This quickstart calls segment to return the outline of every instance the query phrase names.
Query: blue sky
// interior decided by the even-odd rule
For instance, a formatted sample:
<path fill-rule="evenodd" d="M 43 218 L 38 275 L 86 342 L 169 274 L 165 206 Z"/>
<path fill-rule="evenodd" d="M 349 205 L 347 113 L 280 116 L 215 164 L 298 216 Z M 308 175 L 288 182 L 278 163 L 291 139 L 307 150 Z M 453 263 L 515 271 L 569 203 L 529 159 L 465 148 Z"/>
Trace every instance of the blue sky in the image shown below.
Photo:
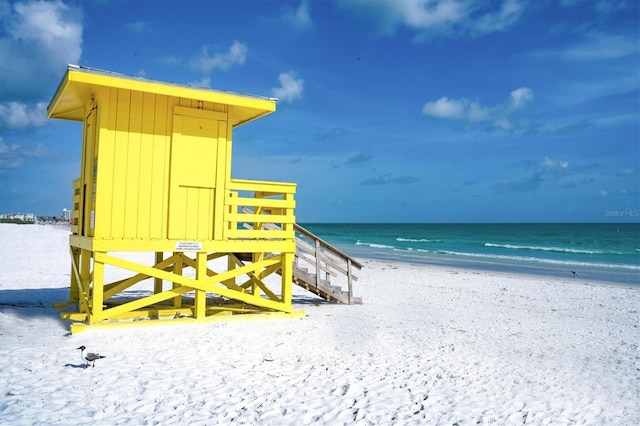
<path fill-rule="evenodd" d="M 0 1 L 0 213 L 29 212 L 55 216 L 71 206 L 71 180 L 80 174 L 81 123 L 46 119 L 46 108 L 69 63 L 159 80 L 278 98 L 277 112 L 234 131 L 233 178 L 297 182 L 298 222 L 584 222 L 637 221 L 640 207 L 640 5 L 637 1 L 415 0 L 377 0 L 59 1 Z"/>

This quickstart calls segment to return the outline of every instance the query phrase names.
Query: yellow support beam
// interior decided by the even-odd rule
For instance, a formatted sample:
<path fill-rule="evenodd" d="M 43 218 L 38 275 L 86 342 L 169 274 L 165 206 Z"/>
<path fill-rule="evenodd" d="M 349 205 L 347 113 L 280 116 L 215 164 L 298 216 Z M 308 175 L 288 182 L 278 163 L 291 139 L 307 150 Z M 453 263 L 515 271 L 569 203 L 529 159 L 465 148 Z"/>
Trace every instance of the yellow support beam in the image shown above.
<path fill-rule="evenodd" d="M 150 277 L 154 277 L 180 284 L 190 290 L 184 290 L 183 288 L 175 289 L 127 303 L 128 308 L 111 308 L 104 311 L 101 315 L 107 317 L 115 313 L 121 313 L 127 309 L 132 310 L 165 300 L 177 294 L 168 295 L 170 291 L 180 290 L 180 294 L 190 291 L 201 291 L 214 293 L 227 298 L 242 301 L 260 307 L 287 312 L 291 311 L 291 306 L 279 301 L 271 300 L 215 285 L 234 277 L 263 269 L 280 262 L 279 258 L 271 258 L 247 265 L 206 278 L 202 276 L 195 279 L 174 274 L 170 272 L 143 265 L 130 261 L 111 256 L 105 253 L 95 252 L 96 262 L 107 264 L 144 274 Z"/>
<path fill-rule="evenodd" d="M 88 330 L 99 329 L 107 329 L 125 327 L 139 327 L 163 325 L 167 325 L 204 324 L 214 322 L 254 321 L 259 320 L 284 319 L 290 320 L 303 318 L 307 314 L 303 311 L 292 311 L 290 312 L 263 312 L 255 313 L 212 315 L 199 320 L 192 318 L 180 318 L 168 320 L 136 321 L 109 322 L 98 324 L 89 325 L 82 323 L 71 324 L 70 328 L 72 334 L 77 334 Z"/>
<path fill-rule="evenodd" d="M 107 319 L 115 318 L 126 313 L 132 312 L 138 309 L 146 307 L 183 294 L 191 291 L 194 289 L 185 285 L 181 287 L 169 289 L 161 293 L 155 294 L 117 305 L 111 308 L 105 309 L 102 315 Z"/>

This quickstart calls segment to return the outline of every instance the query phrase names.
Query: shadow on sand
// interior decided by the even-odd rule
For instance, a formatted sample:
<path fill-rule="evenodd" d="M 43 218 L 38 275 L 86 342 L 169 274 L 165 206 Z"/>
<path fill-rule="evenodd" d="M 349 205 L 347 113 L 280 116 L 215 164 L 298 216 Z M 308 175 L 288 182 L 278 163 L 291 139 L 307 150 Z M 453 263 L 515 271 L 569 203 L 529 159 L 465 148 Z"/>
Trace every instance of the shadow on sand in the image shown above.
<path fill-rule="evenodd" d="M 0 312 L 10 312 L 17 316 L 27 318 L 34 318 L 38 317 L 45 318 L 54 318 L 64 324 L 60 317 L 61 310 L 53 307 L 53 303 L 68 301 L 69 288 L 43 288 L 39 289 L 14 289 L 0 290 Z"/>
<path fill-rule="evenodd" d="M 69 288 L 40 288 L 38 289 L 14 289 L 0 290 L 0 312 L 9 313 L 12 315 L 23 318 L 44 318 L 53 319 L 63 325 L 66 329 L 69 323 L 61 319 L 59 314 L 66 309 L 58 309 L 53 307 L 53 303 L 64 302 L 68 299 Z M 303 296 L 297 295 L 292 298 L 293 305 L 302 306 L 320 306 L 332 303 L 316 296 Z M 84 368 L 83 364 L 78 366 L 70 364 L 66 366 L 77 368 Z M 70 308 L 76 306 L 71 304 Z"/>
<path fill-rule="evenodd" d="M 316 296 L 293 296 L 292 301 L 293 305 L 308 305 L 319 306 L 329 304 L 335 304 Z"/>
<path fill-rule="evenodd" d="M 88 366 L 85 364 L 72 364 L 68 363 L 64 365 L 64 367 L 75 368 L 86 369 Z"/>

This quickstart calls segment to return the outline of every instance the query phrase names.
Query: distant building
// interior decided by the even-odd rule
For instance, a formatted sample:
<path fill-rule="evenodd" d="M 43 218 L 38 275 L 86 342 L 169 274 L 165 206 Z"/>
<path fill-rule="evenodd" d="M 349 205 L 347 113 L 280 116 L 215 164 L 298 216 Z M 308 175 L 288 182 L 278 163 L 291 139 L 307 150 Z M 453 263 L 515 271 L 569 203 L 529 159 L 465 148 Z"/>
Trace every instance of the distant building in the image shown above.
<path fill-rule="evenodd" d="M 63 209 L 63 216 L 64 220 L 68 222 L 71 220 L 72 210 L 66 209 L 67 208 Z"/>
<path fill-rule="evenodd" d="M 35 214 L 31 213 L 12 213 L 8 214 L 0 214 L 0 219 L 11 220 L 16 220 L 26 222 L 30 222 L 34 223 L 37 222 L 37 217 Z"/>

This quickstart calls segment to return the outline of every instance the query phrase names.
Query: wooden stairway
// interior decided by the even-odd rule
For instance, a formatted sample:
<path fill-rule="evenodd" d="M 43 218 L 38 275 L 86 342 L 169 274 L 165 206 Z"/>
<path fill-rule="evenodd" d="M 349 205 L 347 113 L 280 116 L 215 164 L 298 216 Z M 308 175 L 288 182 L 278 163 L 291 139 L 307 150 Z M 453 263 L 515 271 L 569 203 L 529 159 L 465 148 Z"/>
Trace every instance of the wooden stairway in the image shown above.
<path fill-rule="evenodd" d="M 330 302 L 346 304 L 362 304 L 362 298 L 353 296 L 353 284 L 358 278 L 355 272 L 361 270 L 362 264 L 299 225 L 294 224 L 296 236 L 296 249 L 294 260 L 292 282 Z M 263 223 L 262 226 L 273 229 L 279 228 L 276 224 Z M 243 259 L 243 254 L 235 253 L 239 258 Z M 253 213 L 248 209 L 244 208 L 246 214 Z M 244 226 L 248 228 L 251 224 L 245 223 Z M 250 260 L 250 255 L 248 256 L 246 260 Z"/>
<path fill-rule="evenodd" d="M 362 304 L 362 298 L 353 296 L 353 282 L 357 280 L 356 270 L 363 268 L 361 264 L 341 251 L 299 225 L 295 224 L 296 238 L 296 250 L 293 268 L 293 282 L 298 285 L 328 301 L 346 304 Z"/>

